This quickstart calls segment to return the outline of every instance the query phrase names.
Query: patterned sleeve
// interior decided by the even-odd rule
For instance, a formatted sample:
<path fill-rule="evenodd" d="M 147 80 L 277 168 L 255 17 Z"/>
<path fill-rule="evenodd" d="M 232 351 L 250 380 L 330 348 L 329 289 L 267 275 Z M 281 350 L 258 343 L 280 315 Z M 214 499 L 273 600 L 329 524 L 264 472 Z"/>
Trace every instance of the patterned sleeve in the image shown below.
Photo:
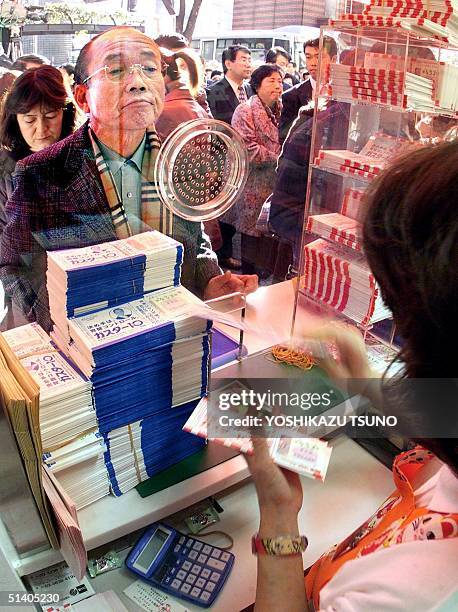
<path fill-rule="evenodd" d="M 251 162 L 255 164 L 274 163 L 277 161 L 278 153 L 259 143 L 255 126 L 252 108 L 248 103 L 244 103 L 237 106 L 232 119 L 232 126 L 240 135 L 246 144 Z"/>
<path fill-rule="evenodd" d="M 182 268 L 182 283 L 185 287 L 199 296 L 202 296 L 204 290 L 209 280 L 215 276 L 220 275 L 222 272 L 218 264 L 216 255 L 213 251 L 208 237 L 204 231 L 202 223 L 186 221 L 178 217 L 174 217 L 173 237 L 184 245 L 184 260 Z"/>
<path fill-rule="evenodd" d="M 26 170 L 19 161 L 14 178 L 15 188 L 11 197 L 6 206 L 7 221 L 2 234 L 0 250 L 0 278 L 6 292 L 29 321 L 37 320 L 46 327 L 49 323 L 49 316 L 47 304 L 46 283 L 37 283 L 37 279 L 43 274 L 46 266 L 44 252 L 33 238 L 33 223 L 35 203 L 38 199 L 34 193 L 34 180 L 26 180 Z M 37 263 L 41 269 L 38 274 Z"/>

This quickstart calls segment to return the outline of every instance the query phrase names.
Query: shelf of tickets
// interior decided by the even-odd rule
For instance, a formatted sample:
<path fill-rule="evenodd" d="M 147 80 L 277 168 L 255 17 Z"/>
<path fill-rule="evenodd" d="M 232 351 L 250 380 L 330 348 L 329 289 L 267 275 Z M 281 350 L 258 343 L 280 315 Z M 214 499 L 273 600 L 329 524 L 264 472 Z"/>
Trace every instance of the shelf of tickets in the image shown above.
<path fill-rule="evenodd" d="M 346 98 L 341 96 L 329 95 L 320 95 L 318 99 L 325 101 L 332 101 L 351 104 L 353 105 L 378 107 L 382 109 L 402 113 L 416 113 L 419 115 L 443 116 L 458 119 L 458 115 L 456 111 L 448 110 L 447 109 L 421 110 L 413 108 L 407 108 L 399 106 L 396 106 L 386 103 L 355 99 L 350 97 Z"/>
<path fill-rule="evenodd" d="M 330 168 L 313 163 L 311 163 L 309 167 L 313 170 L 323 172 L 334 175 L 340 177 L 349 181 L 355 181 L 359 183 L 362 183 L 367 186 L 373 179 L 372 177 L 368 177 L 360 176 L 356 174 L 352 174 L 332 168 Z"/>
<path fill-rule="evenodd" d="M 406 40 L 412 40 L 419 47 L 433 47 L 458 51 L 458 46 L 449 44 L 447 41 L 436 38 L 432 35 L 421 34 L 407 28 L 380 26 L 375 27 L 363 26 L 341 26 L 327 25 L 321 27 L 328 31 L 332 31 L 341 33 L 348 36 L 357 36 L 361 38 L 369 39 L 375 42 L 380 42 L 388 44 L 405 44 Z"/>
<path fill-rule="evenodd" d="M 414 104 L 410 99 L 410 106 L 429 106 L 421 102 L 421 95 L 412 94 L 412 86 L 430 90 L 425 78 L 423 59 L 433 70 L 437 61 L 458 64 L 458 48 L 451 47 L 444 42 L 399 28 L 340 27 L 322 26 L 320 40 L 320 58 L 325 36 L 331 36 L 337 43 L 337 62 L 342 68 L 319 68 L 316 90 L 323 92 L 317 96 L 313 121 L 311 149 L 314 153 L 310 158 L 302 236 L 301 259 L 299 266 L 299 279 L 303 278 L 305 270 L 304 246 L 317 236 L 339 248 L 342 253 L 353 251 L 344 240 L 339 244 L 329 236 L 307 232 L 309 218 L 329 213 L 341 213 L 354 219 L 358 218 L 344 211 L 345 194 L 348 190 L 358 193 L 359 201 L 363 202 L 363 194 L 377 174 L 358 172 L 359 163 L 347 163 L 353 168 L 349 172 L 341 170 L 338 163 L 339 155 L 330 156 L 330 150 L 345 150 L 351 154 L 367 155 L 366 150 L 372 136 L 380 134 L 404 147 L 404 143 L 427 144 L 429 139 L 417 130 L 419 120 L 427 116 L 436 128 L 445 125 L 458 129 L 458 114 L 452 110 L 432 108 L 427 111 L 403 108 L 398 104 L 405 94 L 405 75 L 408 71 L 413 75 L 409 82 L 409 97 L 415 96 Z M 374 327 L 374 320 L 365 325 L 306 293 L 303 280 L 297 283 L 295 313 L 292 326 L 292 335 L 301 328 L 301 309 L 318 312 L 327 317 L 341 319 L 358 326 L 366 337 L 372 337 L 391 347 L 395 347 L 395 325 L 388 319 Z M 321 114 L 317 111 L 330 101 L 342 103 L 342 112 Z M 380 159 L 393 159 L 394 153 L 385 154 L 390 144 L 376 142 L 373 152 L 386 148 Z M 334 72 L 334 85 L 344 91 L 329 91 Z M 322 134 L 333 135 L 334 140 L 320 141 Z M 363 94 L 375 96 L 371 101 L 358 99 Z M 388 327 L 380 336 L 376 330 L 384 325 Z M 397 104 L 388 103 L 398 96 Z M 317 116 L 322 122 L 317 130 Z M 380 102 L 381 98 L 388 98 L 387 102 Z M 320 155 L 319 150 L 329 151 Z M 366 52 L 372 53 L 366 60 Z M 365 70 L 374 66 L 376 70 Z M 339 225 L 334 228 L 339 232 Z"/>

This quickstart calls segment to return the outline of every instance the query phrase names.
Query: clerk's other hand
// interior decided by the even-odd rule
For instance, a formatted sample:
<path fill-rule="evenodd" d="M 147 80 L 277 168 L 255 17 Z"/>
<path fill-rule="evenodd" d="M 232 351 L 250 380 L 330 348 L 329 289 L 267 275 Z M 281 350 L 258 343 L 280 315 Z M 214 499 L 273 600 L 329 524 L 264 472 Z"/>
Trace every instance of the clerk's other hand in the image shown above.
<path fill-rule="evenodd" d="M 367 350 L 361 333 L 354 327 L 339 323 L 333 322 L 318 328 L 307 334 L 307 339 L 312 339 L 327 343 L 334 345 L 338 353 L 338 360 L 331 357 L 317 360 L 319 364 L 333 380 L 378 378 L 378 376 L 370 367 L 367 355 Z"/>
<path fill-rule="evenodd" d="M 261 514 L 265 514 L 271 518 L 278 514 L 282 520 L 286 520 L 287 516 L 296 517 L 302 505 L 303 495 L 300 478 L 298 474 L 276 466 L 270 456 L 266 440 L 261 438 L 252 438 L 254 455 L 244 455 L 255 484 L 259 502 Z"/>
<path fill-rule="evenodd" d="M 204 291 L 204 299 L 207 300 L 238 292 L 244 294 L 248 294 L 254 292 L 258 287 L 258 277 L 255 275 L 237 275 L 228 270 L 224 274 L 216 276 L 210 279 Z"/>

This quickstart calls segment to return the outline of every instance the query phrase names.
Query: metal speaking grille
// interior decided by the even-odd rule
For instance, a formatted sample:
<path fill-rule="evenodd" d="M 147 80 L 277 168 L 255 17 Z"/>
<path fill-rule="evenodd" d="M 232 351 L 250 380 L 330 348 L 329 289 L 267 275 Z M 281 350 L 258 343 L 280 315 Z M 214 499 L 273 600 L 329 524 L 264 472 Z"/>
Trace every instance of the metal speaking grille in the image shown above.
<path fill-rule="evenodd" d="M 175 214 L 187 220 L 204 221 L 218 217 L 232 206 L 245 185 L 248 174 L 249 160 L 245 145 L 239 135 L 229 126 L 223 122 L 211 119 L 205 120 L 199 119 L 184 123 L 168 136 L 162 147 L 156 163 L 155 174 L 159 194 L 163 203 Z"/>

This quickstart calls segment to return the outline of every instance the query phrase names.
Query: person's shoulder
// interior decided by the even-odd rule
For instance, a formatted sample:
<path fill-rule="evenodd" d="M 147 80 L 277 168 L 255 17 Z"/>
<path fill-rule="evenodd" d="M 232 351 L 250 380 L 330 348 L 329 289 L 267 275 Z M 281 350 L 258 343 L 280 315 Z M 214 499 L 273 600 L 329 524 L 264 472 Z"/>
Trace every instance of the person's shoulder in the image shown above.
<path fill-rule="evenodd" d="M 19 172 L 23 171 L 38 172 L 42 171 L 45 167 L 49 170 L 55 168 L 62 169 L 68 165 L 69 158 L 76 153 L 79 155 L 88 146 L 87 125 L 85 124 L 72 134 L 48 147 L 38 152 L 33 153 L 17 163 L 16 170 Z"/>
<path fill-rule="evenodd" d="M 14 170 L 16 165 L 16 161 L 8 150 L 4 149 L 0 149 L 0 178 L 4 179 L 7 175 L 11 175 Z"/>
<path fill-rule="evenodd" d="M 206 89 L 207 95 L 208 98 L 213 97 L 217 97 L 225 94 L 228 90 L 228 88 L 231 88 L 230 84 L 225 77 L 212 86 Z"/>
<path fill-rule="evenodd" d="M 298 84 L 291 87 L 282 94 L 282 99 L 290 99 L 297 96 L 311 88 L 311 84 L 309 78 L 308 80 L 303 81 Z"/>

